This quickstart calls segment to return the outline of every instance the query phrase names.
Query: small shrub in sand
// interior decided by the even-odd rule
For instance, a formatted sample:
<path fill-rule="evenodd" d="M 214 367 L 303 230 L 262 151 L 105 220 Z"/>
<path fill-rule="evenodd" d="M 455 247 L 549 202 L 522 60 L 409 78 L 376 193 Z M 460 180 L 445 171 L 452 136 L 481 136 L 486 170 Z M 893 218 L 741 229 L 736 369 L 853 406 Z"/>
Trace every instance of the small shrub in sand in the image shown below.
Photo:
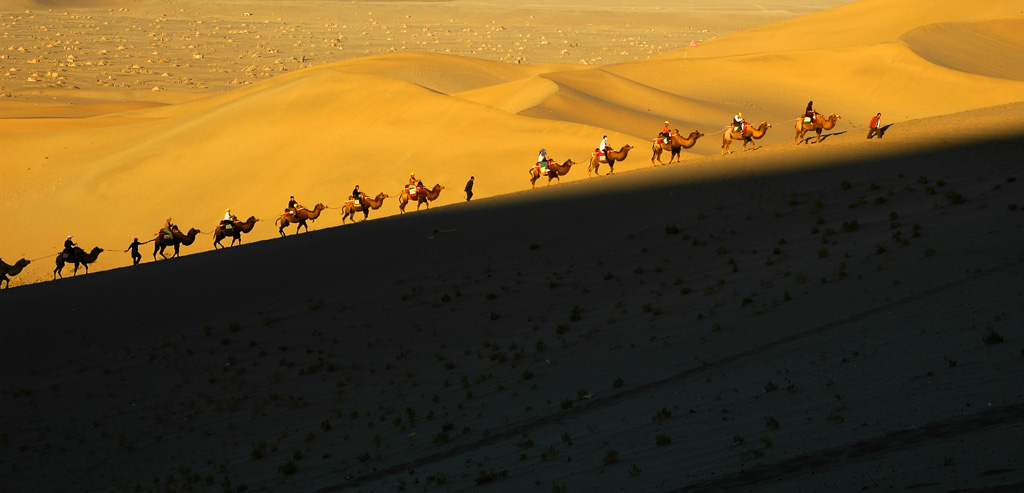
<path fill-rule="evenodd" d="M 993 329 L 994 328 L 989 327 L 988 332 L 983 338 L 983 342 L 987 345 L 991 345 L 1000 343 L 1004 342 L 1004 337 Z"/>
<path fill-rule="evenodd" d="M 610 450 L 602 460 L 605 465 L 610 465 L 615 463 L 619 461 L 620 457 L 618 452 L 614 450 Z"/>

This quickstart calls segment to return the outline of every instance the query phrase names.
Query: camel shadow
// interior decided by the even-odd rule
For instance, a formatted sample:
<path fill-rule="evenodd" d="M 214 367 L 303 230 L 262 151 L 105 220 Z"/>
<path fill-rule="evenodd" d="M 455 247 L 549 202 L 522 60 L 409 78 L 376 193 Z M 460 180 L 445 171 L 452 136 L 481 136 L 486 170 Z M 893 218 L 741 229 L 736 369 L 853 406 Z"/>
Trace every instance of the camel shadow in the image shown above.
<path fill-rule="evenodd" d="M 822 135 L 820 142 L 823 142 L 830 137 L 835 136 L 842 135 L 848 132 L 846 131 L 842 131 L 840 132 L 836 132 Z"/>

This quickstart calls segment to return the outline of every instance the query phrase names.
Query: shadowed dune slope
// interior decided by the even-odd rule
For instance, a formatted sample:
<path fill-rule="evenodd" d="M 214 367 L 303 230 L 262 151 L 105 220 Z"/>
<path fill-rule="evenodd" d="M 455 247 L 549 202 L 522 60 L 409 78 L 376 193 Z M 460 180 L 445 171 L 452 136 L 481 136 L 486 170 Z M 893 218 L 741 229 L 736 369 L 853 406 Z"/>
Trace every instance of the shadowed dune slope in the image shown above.
<path fill-rule="evenodd" d="M 515 193 L 431 211 L 95 274 L 65 281 L 24 286 L 0 293 L 4 386 L 0 402 L 10 423 L 1 452 L 4 485 L 13 490 L 60 490 L 193 482 L 296 491 L 387 491 L 401 482 L 520 491 L 553 484 L 574 490 L 657 490 L 755 488 L 773 491 L 824 491 L 852 484 L 891 484 L 905 490 L 927 482 L 950 489 L 994 487 L 1024 482 L 1024 471 L 1009 467 L 983 474 L 1019 458 L 1021 348 L 1024 213 L 1018 157 L 1024 125 L 1019 104 L 893 126 L 882 141 L 844 135 L 814 147 L 774 146 L 728 158 L 699 158 L 694 166 L 657 167 L 560 187 Z M 989 140 L 956 132 L 966 121 L 1010 129 L 1011 137 Z M 943 129 L 941 140 L 924 129 Z"/>

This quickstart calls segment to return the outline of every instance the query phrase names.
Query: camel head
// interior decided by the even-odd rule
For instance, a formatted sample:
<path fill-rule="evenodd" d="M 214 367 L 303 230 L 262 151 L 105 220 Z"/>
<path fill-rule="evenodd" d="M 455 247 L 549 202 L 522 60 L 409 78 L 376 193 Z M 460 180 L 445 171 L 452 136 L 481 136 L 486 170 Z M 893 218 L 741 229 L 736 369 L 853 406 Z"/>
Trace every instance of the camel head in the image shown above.
<path fill-rule="evenodd" d="M 201 233 L 201 231 L 195 228 L 190 228 L 190 229 L 187 235 L 191 237 Z"/>
<path fill-rule="evenodd" d="M 322 209 L 326 209 L 326 206 L 322 203 L 317 203 L 315 207 L 314 208 L 314 212 L 324 210 Z"/>
<path fill-rule="evenodd" d="M 624 145 L 620 150 L 620 152 L 622 152 L 630 150 L 634 148 L 634 147 L 628 144 L 626 145 Z"/>
<path fill-rule="evenodd" d="M 250 216 L 247 221 L 247 222 L 251 222 L 250 221 L 254 223 L 259 221 L 259 219 L 254 216 Z"/>
<path fill-rule="evenodd" d="M 94 247 L 90 252 L 90 256 L 97 255 L 103 251 L 104 251 L 102 248 L 98 247 Z"/>
<path fill-rule="evenodd" d="M 705 136 L 705 134 L 704 133 L 699 131 L 700 130 L 694 130 L 691 134 L 693 137 L 698 138 Z"/>

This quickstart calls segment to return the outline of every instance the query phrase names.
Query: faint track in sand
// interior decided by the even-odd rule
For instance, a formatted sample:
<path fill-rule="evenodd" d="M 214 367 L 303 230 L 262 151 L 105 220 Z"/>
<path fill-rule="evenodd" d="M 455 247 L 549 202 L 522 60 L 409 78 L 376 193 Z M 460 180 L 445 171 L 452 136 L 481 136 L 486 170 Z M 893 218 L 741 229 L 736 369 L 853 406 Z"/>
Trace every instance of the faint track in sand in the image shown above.
<path fill-rule="evenodd" d="M 351 479 L 342 484 L 326 487 L 316 491 L 333 492 L 358 487 L 360 483 L 423 467 L 430 464 L 455 457 L 507 440 L 513 440 L 542 428 L 594 412 L 707 373 L 713 373 L 721 368 L 773 349 L 800 341 L 872 316 L 882 314 L 948 290 L 962 290 L 966 284 L 981 281 L 991 276 L 1019 271 L 1024 258 L 1018 254 L 1015 261 L 951 280 L 938 286 L 916 292 L 902 298 L 855 313 L 845 318 L 822 324 L 678 373 L 613 395 L 597 397 L 563 411 L 546 415 L 475 441 L 457 446 L 448 450 L 384 468 Z M 714 491 L 753 485 L 759 482 L 837 464 L 869 454 L 876 454 L 905 449 L 909 446 L 938 439 L 947 438 L 999 425 L 1024 421 L 1024 403 L 1000 406 L 968 416 L 962 416 L 939 421 L 916 428 L 890 431 L 885 434 L 846 445 L 817 451 L 753 469 L 725 475 L 719 478 L 693 484 L 676 491 Z"/>

